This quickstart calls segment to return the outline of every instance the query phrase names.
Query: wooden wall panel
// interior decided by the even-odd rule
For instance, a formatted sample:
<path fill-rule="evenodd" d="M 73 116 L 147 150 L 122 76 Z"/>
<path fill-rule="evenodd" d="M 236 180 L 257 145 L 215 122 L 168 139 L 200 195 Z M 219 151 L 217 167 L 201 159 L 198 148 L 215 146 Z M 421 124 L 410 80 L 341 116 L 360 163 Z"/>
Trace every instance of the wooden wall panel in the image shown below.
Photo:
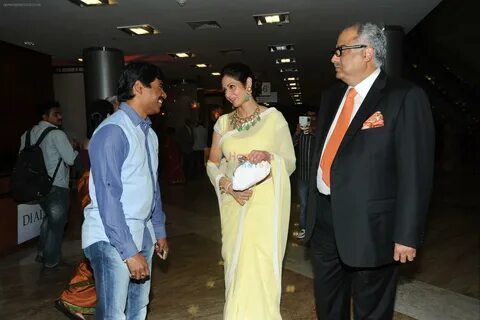
<path fill-rule="evenodd" d="M 38 117 L 36 113 L 36 106 L 41 102 L 54 97 L 53 90 L 53 81 L 51 61 L 50 56 L 0 41 L 0 99 L 1 103 L 0 130 L 0 168 L 0 174 L 7 174 L 10 172 L 13 162 L 18 151 L 20 136 L 27 128 L 38 122 Z"/>

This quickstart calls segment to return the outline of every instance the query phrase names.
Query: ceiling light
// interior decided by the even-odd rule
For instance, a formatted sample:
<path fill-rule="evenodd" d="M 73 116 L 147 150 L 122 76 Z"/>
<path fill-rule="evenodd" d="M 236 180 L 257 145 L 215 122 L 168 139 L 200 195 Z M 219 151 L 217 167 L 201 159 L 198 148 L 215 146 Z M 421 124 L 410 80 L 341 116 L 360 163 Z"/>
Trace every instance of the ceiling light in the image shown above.
<path fill-rule="evenodd" d="M 265 19 L 266 23 L 279 23 L 280 21 L 280 16 L 278 15 L 274 15 L 270 16 L 265 16 Z"/>
<path fill-rule="evenodd" d="M 195 67 L 200 68 L 205 68 L 209 65 L 202 63 L 198 64 L 196 64 Z"/>
<path fill-rule="evenodd" d="M 296 59 L 294 58 L 279 58 L 281 59 L 276 59 L 276 64 L 282 64 L 291 63 L 295 63 L 296 61 Z"/>
<path fill-rule="evenodd" d="M 283 79 L 285 80 L 283 81 L 298 81 L 299 79 L 299 77 L 288 77 Z"/>
<path fill-rule="evenodd" d="M 211 75 L 215 76 L 219 76 L 222 74 L 219 72 L 212 72 Z"/>
<path fill-rule="evenodd" d="M 122 31 L 130 35 L 135 36 L 141 35 L 156 34 L 160 33 L 161 32 L 148 24 L 143 24 L 145 25 L 141 25 L 123 26 L 117 27 L 117 29 Z"/>
<path fill-rule="evenodd" d="M 195 54 L 190 52 L 178 52 L 176 53 L 168 53 L 168 55 L 174 58 L 179 58 L 183 59 L 186 58 L 190 58 L 195 57 Z"/>
<path fill-rule="evenodd" d="M 299 88 L 295 86 L 293 86 L 288 89 L 292 90 L 296 90 Z"/>
<path fill-rule="evenodd" d="M 287 84 L 290 86 L 295 86 L 298 84 L 294 82 L 291 82 Z"/>
<path fill-rule="evenodd" d="M 35 43 L 32 41 L 24 41 L 24 44 L 28 46 L 35 46 Z"/>
<path fill-rule="evenodd" d="M 292 95 L 295 99 L 296 98 L 301 97 L 301 94 L 300 93 L 296 93 Z"/>
<path fill-rule="evenodd" d="M 298 72 L 298 69 L 296 68 L 281 68 L 280 71 L 282 73 L 294 72 Z"/>
<path fill-rule="evenodd" d="M 273 24 L 280 25 L 289 23 L 290 21 L 288 12 L 283 12 L 285 13 L 274 13 L 270 14 L 254 15 L 253 17 L 257 25 L 257 26 L 261 26 L 265 24 Z"/>
<path fill-rule="evenodd" d="M 69 1 L 81 7 L 99 6 L 108 5 L 114 5 L 118 3 L 118 0 L 71 0 Z"/>
<path fill-rule="evenodd" d="M 79 62 L 83 62 L 83 58 L 79 58 L 77 59 Z"/>
<path fill-rule="evenodd" d="M 293 51 L 294 49 L 294 45 L 292 44 L 287 44 L 283 45 L 272 45 L 268 46 L 268 48 L 269 52 L 286 51 Z"/>

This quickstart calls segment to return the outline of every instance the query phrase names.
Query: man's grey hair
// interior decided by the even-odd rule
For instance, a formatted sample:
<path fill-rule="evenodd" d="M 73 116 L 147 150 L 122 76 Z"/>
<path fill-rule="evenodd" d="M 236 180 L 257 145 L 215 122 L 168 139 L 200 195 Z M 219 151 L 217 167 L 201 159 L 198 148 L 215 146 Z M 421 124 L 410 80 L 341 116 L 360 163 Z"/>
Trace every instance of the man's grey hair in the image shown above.
<path fill-rule="evenodd" d="M 386 47 L 386 37 L 383 28 L 381 28 L 375 24 L 367 22 L 369 23 L 360 23 L 353 25 L 357 27 L 358 38 L 359 44 L 364 44 L 369 46 L 374 49 L 374 62 L 376 67 L 380 67 L 384 64 L 386 57 L 387 50 Z"/>

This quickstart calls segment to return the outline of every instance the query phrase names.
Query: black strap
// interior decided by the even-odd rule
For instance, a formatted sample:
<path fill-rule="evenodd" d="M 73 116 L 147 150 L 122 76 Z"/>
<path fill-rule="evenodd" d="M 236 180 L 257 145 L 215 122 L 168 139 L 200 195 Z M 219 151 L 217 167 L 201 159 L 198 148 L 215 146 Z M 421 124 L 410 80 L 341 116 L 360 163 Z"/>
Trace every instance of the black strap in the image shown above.
<path fill-rule="evenodd" d="M 42 133 L 35 144 L 36 147 L 38 147 L 48 133 L 54 130 L 60 130 L 59 128 L 53 127 L 47 127 Z M 63 159 L 59 158 L 56 168 L 54 172 L 54 174 L 51 178 L 53 182 L 54 181 L 60 166 L 62 160 Z M 27 147 L 27 142 L 28 140 L 28 145 L 30 145 L 30 135 L 31 129 L 30 129 L 27 134 L 26 144 L 25 144 Z"/>
<path fill-rule="evenodd" d="M 42 133 L 35 144 L 35 145 L 37 148 L 49 132 L 53 131 L 54 130 L 61 130 L 55 127 L 47 127 Z M 28 133 L 28 139 L 30 145 L 30 136 Z M 29 132 L 30 133 L 31 129 Z"/>
<path fill-rule="evenodd" d="M 30 141 L 31 129 L 27 131 L 25 143 L 25 147 L 29 147 L 30 145 Z"/>
<path fill-rule="evenodd" d="M 54 174 L 51 178 L 52 180 L 52 183 L 55 179 L 57 173 L 59 169 L 60 165 L 62 161 L 61 157 L 58 161 L 56 168 L 54 172 Z"/>

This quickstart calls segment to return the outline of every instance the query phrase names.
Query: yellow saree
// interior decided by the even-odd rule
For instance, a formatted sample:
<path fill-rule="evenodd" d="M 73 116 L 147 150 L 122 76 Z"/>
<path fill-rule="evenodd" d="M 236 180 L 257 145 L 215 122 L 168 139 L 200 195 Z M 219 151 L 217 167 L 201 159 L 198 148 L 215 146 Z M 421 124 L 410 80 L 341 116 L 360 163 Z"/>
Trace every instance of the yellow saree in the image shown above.
<path fill-rule="evenodd" d="M 214 129 L 221 136 L 220 143 L 222 154 L 222 160 L 219 166 L 209 161 L 207 165 L 207 171 L 218 197 L 221 218 L 222 236 L 222 256 L 224 260 L 226 299 L 224 310 L 224 319 L 232 320 L 241 319 L 261 320 L 281 319 L 280 308 L 282 263 L 287 240 L 290 210 L 290 186 L 289 175 L 295 170 L 295 154 L 288 126 L 282 114 L 273 107 L 260 113 L 261 121 L 247 131 L 231 130 L 227 114 L 219 118 Z M 238 156 L 249 154 L 253 150 L 269 151 L 273 156 L 271 162 L 272 168 L 270 177 L 252 188 L 253 194 L 244 206 L 239 205 L 231 195 L 219 193 L 219 181 L 222 176 L 231 178 L 235 169 L 238 165 Z"/>

